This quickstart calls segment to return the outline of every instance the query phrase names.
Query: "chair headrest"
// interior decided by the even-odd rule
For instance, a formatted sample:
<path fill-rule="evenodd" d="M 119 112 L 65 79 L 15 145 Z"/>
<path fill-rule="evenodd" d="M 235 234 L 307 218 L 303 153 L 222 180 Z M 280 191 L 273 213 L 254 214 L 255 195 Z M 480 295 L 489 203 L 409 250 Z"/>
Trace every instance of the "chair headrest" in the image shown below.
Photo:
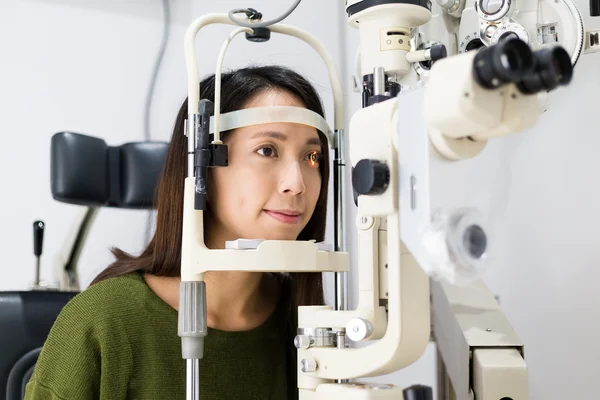
<path fill-rule="evenodd" d="M 60 132 L 53 136 L 51 142 L 51 191 L 54 199 L 61 202 L 94 207 L 110 207 L 132 209 L 150 209 L 153 205 L 155 190 L 159 180 L 166 157 L 168 146 L 168 142 L 131 142 L 116 146 L 108 146 L 104 140 L 95 137 L 69 132 Z"/>

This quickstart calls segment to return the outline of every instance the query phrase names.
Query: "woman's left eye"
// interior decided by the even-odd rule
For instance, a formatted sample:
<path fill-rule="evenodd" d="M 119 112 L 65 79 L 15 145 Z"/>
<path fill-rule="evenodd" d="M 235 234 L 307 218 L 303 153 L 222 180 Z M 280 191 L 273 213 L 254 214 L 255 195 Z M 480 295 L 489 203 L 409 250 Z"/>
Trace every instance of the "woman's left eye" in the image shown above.
<path fill-rule="evenodd" d="M 320 164 L 322 156 L 320 152 L 318 151 L 311 151 L 307 156 L 307 160 L 310 166 L 316 167 Z"/>

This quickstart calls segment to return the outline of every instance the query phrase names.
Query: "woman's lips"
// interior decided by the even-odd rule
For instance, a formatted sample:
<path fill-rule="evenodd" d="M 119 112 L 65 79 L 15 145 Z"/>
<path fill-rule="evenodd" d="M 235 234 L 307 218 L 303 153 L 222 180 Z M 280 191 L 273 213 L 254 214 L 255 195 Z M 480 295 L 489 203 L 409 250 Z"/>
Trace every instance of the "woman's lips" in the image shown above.
<path fill-rule="evenodd" d="M 295 224 L 299 222 L 300 220 L 301 214 L 295 213 L 288 213 L 276 211 L 269 210 L 265 210 L 265 213 L 277 220 L 284 223 L 291 224 Z"/>

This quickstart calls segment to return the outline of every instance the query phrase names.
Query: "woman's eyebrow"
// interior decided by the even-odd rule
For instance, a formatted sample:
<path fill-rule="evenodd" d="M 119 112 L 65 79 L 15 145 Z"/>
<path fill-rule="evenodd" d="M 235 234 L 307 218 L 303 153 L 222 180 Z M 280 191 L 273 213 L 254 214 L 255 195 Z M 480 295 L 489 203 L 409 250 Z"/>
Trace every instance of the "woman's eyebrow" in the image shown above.
<path fill-rule="evenodd" d="M 286 141 L 288 137 L 284 134 L 280 132 L 276 131 L 260 131 L 251 136 L 252 140 L 253 139 L 264 137 L 269 137 L 275 139 L 281 140 L 282 141 Z M 321 143 L 319 138 L 317 137 L 313 137 L 309 139 L 308 139 L 306 144 L 309 145 L 320 145 Z"/>

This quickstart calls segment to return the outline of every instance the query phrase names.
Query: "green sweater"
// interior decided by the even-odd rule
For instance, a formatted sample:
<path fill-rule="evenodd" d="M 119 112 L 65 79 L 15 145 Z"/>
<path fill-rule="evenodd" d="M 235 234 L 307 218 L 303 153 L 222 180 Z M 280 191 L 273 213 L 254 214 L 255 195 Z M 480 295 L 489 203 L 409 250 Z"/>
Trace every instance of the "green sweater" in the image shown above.
<path fill-rule="evenodd" d="M 103 281 L 88 288 L 69 302 L 59 315 L 47 339 L 27 388 L 25 399 L 81 400 L 92 399 L 108 400 L 131 399 L 150 399 L 185 400 L 186 364 L 181 355 L 181 342 L 177 332 L 178 313 L 155 294 L 146 284 L 141 274 L 134 273 Z M 231 332 L 209 329 L 205 342 L 205 356 L 200 362 L 200 400 L 240 400 L 296 399 L 296 350 L 293 345 L 293 330 L 286 322 L 289 302 L 283 297 L 278 307 L 262 326 L 243 332 Z"/>

